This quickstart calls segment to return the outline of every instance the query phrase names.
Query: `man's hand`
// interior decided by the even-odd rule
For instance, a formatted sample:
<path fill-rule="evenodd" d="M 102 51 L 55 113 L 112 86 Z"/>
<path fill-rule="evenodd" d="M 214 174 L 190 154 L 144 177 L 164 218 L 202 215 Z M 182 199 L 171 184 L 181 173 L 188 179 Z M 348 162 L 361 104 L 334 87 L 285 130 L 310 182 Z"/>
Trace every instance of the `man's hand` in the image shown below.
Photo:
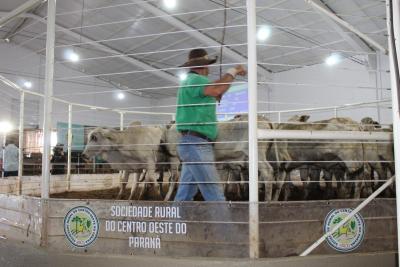
<path fill-rule="evenodd" d="M 231 75 L 234 78 L 236 78 L 237 75 L 243 76 L 247 73 L 245 69 L 242 65 L 238 65 L 232 68 L 228 69 L 227 74 Z"/>
<path fill-rule="evenodd" d="M 241 65 L 237 65 L 237 66 L 230 68 L 222 78 L 216 81 L 211 85 L 206 86 L 204 90 L 204 95 L 207 96 L 211 96 L 216 98 L 218 102 L 221 100 L 223 94 L 228 90 L 231 85 L 231 84 L 237 75 L 243 76 L 247 74 L 247 72 L 245 68 Z"/>
<path fill-rule="evenodd" d="M 246 69 L 241 65 L 237 65 L 236 67 L 235 65 L 236 73 L 236 74 L 241 76 L 245 76 L 247 73 Z"/>

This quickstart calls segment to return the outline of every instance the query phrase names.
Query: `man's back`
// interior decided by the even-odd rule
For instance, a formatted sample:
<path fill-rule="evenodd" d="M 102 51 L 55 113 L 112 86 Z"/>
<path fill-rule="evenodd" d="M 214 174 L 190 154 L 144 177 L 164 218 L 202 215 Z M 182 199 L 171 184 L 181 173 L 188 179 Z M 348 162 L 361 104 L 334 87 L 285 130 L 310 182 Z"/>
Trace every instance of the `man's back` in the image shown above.
<path fill-rule="evenodd" d="M 177 103 L 178 104 L 176 117 L 177 129 L 178 131 L 189 130 L 201 133 L 202 134 L 213 140 L 217 137 L 216 117 L 216 101 L 214 97 L 204 96 L 204 89 L 206 85 L 210 84 L 210 80 L 205 76 L 200 75 L 193 73 L 189 73 L 187 79 L 183 81 L 179 89 Z"/>

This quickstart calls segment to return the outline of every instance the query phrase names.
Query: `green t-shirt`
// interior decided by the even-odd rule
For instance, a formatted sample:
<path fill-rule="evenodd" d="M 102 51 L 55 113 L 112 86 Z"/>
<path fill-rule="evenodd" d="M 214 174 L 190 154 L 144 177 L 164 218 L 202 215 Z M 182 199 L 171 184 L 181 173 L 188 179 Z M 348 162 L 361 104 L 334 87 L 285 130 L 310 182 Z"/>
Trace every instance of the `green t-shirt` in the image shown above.
<path fill-rule="evenodd" d="M 217 136 L 216 115 L 216 98 L 204 95 L 204 88 L 212 82 L 205 76 L 193 73 L 189 73 L 186 79 L 182 82 L 178 91 L 176 119 L 177 127 L 177 131 L 190 130 L 203 134 L 212 140 L 215 140 Z"/>

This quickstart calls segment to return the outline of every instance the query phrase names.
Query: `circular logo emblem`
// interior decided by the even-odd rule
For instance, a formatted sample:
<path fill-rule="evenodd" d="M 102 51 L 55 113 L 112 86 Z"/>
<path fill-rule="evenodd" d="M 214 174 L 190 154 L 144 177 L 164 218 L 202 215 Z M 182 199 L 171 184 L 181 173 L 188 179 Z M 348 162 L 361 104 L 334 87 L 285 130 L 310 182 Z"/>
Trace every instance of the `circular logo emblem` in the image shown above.
<path fill-rule="evenodd" d="M 365 230 L 365 224 L 363 219 L 361 215 L 358 213 L 354 216 L 346 223 L 334 232 L 331 236 L 327 237 L 327 241 L 330 246 L 334 249 L 341 252 L 349 252 L 354 250 L 359 247 L 364 238 Z M 329 212 L 325 219 L 324 226 L 324 233 L 328 232 L 344 219 L 348 214 L 352 212 L 352 209 L 348 208 L 340 209 L 333 210 Z"/>
<path fill-rule="evenodd" d="M 97 217 L 93 211 L 87 207 L 83 206 L 79 206 L 71 209 L 66 215 L 64 219 L 64 231 L 67 238 L 71 244 L 77 247 L 86 247 L 93 243 L 96 239 L 98 235 L 99 227 L 99 223 Z"/>

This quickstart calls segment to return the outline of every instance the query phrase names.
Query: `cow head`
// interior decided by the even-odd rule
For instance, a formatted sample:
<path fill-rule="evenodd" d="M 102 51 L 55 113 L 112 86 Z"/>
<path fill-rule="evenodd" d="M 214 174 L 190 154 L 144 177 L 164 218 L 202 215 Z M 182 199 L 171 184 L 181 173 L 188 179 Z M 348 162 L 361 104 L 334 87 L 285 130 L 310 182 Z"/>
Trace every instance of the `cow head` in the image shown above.
<path fill-rule="evenodd" d="M 87 158 L 91 158 L 113 150 L 117 140 L 116 135 L 117 131 L 113 129 L 102 128 L 98 127 L 93 130 L 88 134 L 88 138 L 86 146 L 83 155 Z"/>
<path fill-rule="evenodd" d="M 295 115 L 291 117 L 288 120 L 288 122 L 307 122 L 310 117 L 310 115 Z"/>
<path fill-rule="evenodd" d="M 364 117 L 361 121 L 361 123 L 363 127 L 364 130 L 369 130 L 369 131 L 381 128 L 381 125 L 376 121 L 375 121 L 370 117 Z"/>

